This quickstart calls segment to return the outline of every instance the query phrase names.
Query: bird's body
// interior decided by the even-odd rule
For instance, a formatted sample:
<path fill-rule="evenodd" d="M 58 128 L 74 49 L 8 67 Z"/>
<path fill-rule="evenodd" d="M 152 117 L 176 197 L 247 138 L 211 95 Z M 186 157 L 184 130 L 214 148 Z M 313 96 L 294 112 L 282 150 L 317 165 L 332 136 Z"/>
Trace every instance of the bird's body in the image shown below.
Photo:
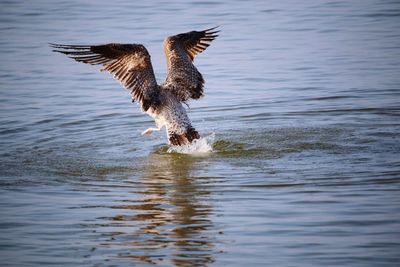
<path fill-rule="evenodd" d="M 187 144 L 201 137 L 193 127 L 182 104 L 191 99 L 197 99 L 203 96 L 204 79 L 201 74 L 193 64 L 194 56 L 206 49 L 211 41 L 215 39 L 217 31 L 213 31 L 215 27 L 204 31 L 194 31 L 167 37 L 164 42 L 164 50 L 166 55 L 168 72 L 165 82 L 161 85 L 157 85 L 149 54 L 145 47 L 140 44 L 112 44 L 90 46 L 82 45 L 72 45 L 50 44 L 57 52 L 61 52 L 78 61 L 94 65 L 99 64 L 103 65 L 102 69 L 111 73 L 131 93 L 132 101 L 140 103 L 142 111 L 151 116 L 155 121 L 157 128 L 149 128 L 142 133 L 149 134 L 155 130 L 159 130 L 165 125 L 169 143 L 175 145 Z"/>
<path fill-rule="evenodd" d="M 157 128 L 150 128 L 144 131 L 143 134 L 149 134 L 155 130 L 160 130 L 164 125 L 167 132 L 167 136 L 170 143 L 175 145 L 184 144 L 192 141 L 200 137 L 196 130 L 194 130 L 188 117 L 186 111 L 181 102 L 180 102 L 167 90 L 162 86 L 160 86 L 160 98 L 161 106 L 156 108 L 151 107 L 145 112 L 154 119 L 156 124 Z"/>

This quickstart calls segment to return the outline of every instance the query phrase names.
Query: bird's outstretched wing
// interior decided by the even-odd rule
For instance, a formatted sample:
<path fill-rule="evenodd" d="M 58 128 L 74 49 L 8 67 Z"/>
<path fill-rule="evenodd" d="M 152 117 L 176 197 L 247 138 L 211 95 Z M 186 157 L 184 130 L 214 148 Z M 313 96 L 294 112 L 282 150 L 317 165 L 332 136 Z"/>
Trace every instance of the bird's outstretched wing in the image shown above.
<path fill-rule="evenodd" d="M 206 49 L 212 41 L 216 38 L 219 31 L 215 30 L 218 27 L 216 27 L 202 31 L 193 31 L 172 36 L 166 38 L 164 42 L 164 50 L 166 55 L 168 71 L 166 81 L 164 85 L 166 89 L 171 91 L 176 96 L 179 101 L 185 101 L 190 98 L 197 99 L 203 95 L 203 90 L 204 80 L 201 74 L 193 64 L 194 57 Z"/>
<path fill-rule="evenodd" d="M 62 53 L 77 61 L 94 65 L 100 64 L 104 66 L 102 69 L 108 71 L 113 75 L 115 79 L 119 80 L 132 96 L 132 100 L 140 102 L 145 112 L 150 106 L 157 107 L 160 103 L 159 96 L 159 92 L 151 62 L 149 53 L 143 45 L 137 44 L 121 44 L 109 43 L 111 44 L 89 46 L 81 45 L 50 44 L 54 51 Z"/>

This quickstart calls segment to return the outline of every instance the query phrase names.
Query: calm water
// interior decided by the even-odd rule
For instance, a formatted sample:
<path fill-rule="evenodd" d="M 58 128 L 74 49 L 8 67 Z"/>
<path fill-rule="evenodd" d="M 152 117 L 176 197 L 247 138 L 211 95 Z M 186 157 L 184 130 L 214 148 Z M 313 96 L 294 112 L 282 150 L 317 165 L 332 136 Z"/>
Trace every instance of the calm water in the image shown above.
<path fill-rule="evenodd" d="M 189 3 L 165 1 L 24 1 L 8 0 L 0 3 L 0 259 L 3 266 L 231 266 L 398 266 L 400 259 L 400 1 L 221 1 L 197 1 Z M 221 24 L 221 35 L 195 62 L 206 79 L 206 96 L 200 101 L 190 103 L 190 116 L 195 126 L 203 136 L 215 135 L 212 153 L 200 156 L 167 153 L 165 132 L 141 137 L 142 130 L 154 125 L 149 117 L 142 115 L 119 84 L 96 67 L 77 63 L 50 50 L 48 42 L 83 44 L 114 42 L 141 42 L 149 49 L 159 83 L 165 78 L 165 62 L 161 42 L 165 36 L 196 29 L 204 29 Z"/>

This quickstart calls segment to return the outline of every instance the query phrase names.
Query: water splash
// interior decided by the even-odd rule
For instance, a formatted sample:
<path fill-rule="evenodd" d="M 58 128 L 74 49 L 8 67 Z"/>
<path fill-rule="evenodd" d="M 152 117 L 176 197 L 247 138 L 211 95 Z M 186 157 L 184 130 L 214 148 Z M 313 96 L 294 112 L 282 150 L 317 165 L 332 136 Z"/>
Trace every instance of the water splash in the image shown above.
<path fill-rule="evenodd" d="M 199 139 L 194 140 L 192 143 L 180 146 L 176 146 L 172 145 L 168 148 L 167 153 L 171 153 L 192 154 L 198 154 L 209 153 L 213 151 L 213 146 L 215 137 L 215 133 L 211 133 L 210 135 L 202 137 Z"/>

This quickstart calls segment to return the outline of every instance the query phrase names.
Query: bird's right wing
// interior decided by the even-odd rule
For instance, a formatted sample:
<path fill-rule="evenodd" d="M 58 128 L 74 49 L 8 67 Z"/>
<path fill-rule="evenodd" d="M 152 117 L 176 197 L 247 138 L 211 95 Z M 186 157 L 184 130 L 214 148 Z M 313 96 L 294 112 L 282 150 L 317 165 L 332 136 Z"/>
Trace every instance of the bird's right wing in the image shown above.
<path fill-rule="evenodd" d="M 132 100 L 140 102 L 145 112 L 150 106 L 156 107 L 160 104 L 158 88 L 148 51 L 143 45 L 137 44 L 121 44 L 109 43 L 111 44 L 89 46 L 83 45 L 50 44 L 54 51 L 62 53 L 77 61 L 94 65 L 100 64 L 104 66 L 102 69 L 111 73 L 115 79 L 119 80 L 132 96 Z"/>
<path fill-rule="evenodd" d="M 193 62 L 195 56 L 205 50 L 209 45 L 217 36 L 218 31 L 215 26 L 214 28 L 201 31 L 193 31 L 167 37 L 164 42 L 164 48 L 167 59 L 168 72 L 165 85 L 167 89 L 173 93 L 179 101 L 185 101 L 191 98 L 196 99 L 200 98 L 203 94 L 203 90 L 204 80 L 201 74 L 194 65 Z"/>

